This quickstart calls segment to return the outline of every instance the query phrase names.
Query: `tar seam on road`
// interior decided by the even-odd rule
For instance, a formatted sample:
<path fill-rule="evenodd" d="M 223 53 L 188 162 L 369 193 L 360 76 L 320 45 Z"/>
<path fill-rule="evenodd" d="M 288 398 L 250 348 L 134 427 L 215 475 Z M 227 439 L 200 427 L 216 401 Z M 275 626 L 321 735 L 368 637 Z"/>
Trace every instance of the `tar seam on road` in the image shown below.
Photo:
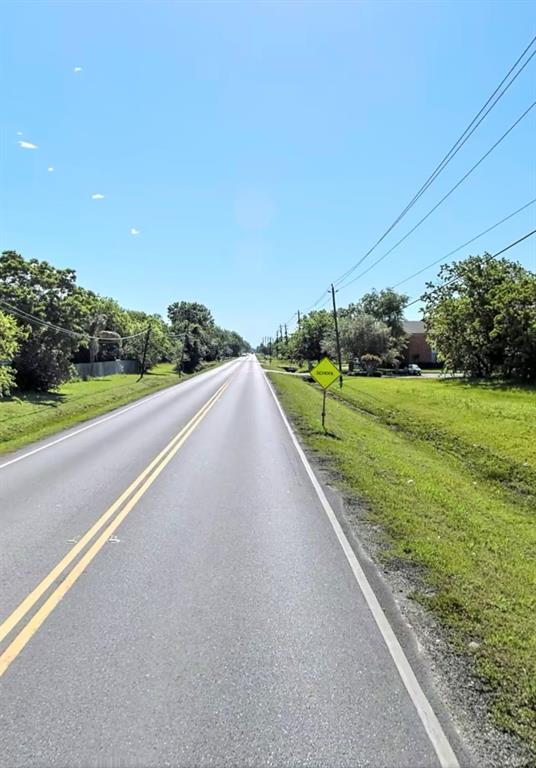
<path fill-rule="evenodd" d="M 341 546 L 358 585 L 364 597 L 404 684 L 439 760 L 441 768 L 460 768 L 458 760 L 435 713 L 419 683 L 411 666 L 360 564 L 354 551 L 341 526 L 286 416 L 271 384 L 265 373 L 265 380 L 270 390 L 282 419 L 309 478 Z"/>
<path fill-rule="evenodd" d="M 52 441 L 44 445 L 31 450 L 24 454 L 0 464 L 0 470 L 42 451 L 84 432 L 121 415 L 133 409 L 141 406 L 168 393 L 174 386 L 178 386 L 183 382 L 178 383 L 152 395 L 146 396 L 141 398 L 133 404 L 123 407 L 100 419 Z M 220 372 L 232 364 L 228 363 L 206 372 L 207 377 L 216 372 Z"/>
<path fill-rule="evenodd" d="M 65 569 L 102 527 L 127 498 L 136 490 L 134 494 L 118 514 L 99 536 L 83 556 L 20 631 L 0 656 L 0 678 L 89 564 L 167 465 L 225 391 L 234 377 L 230 376 L 224 383 L 195 414 L 191 419 L 116 501 L 60 562 L 7 618 L 0 627 L 0 640 L 4 638 L 21 620 L 35 604 L 39 598 L 61 575 Z"/>

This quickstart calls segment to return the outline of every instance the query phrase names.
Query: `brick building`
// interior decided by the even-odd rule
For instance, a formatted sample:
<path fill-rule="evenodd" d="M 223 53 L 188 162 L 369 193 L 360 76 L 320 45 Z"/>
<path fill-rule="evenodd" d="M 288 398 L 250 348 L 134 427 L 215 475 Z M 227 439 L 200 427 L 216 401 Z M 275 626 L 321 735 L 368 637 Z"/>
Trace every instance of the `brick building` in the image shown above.
<path fill-rule="evenodd" d="M 437 354 L 431 347 L 426 338 L 426 329 L 423 321 L 417 320 L 404 320 L 404 330 L 409 336 L 408 345 L 404 355 L 404 364 L 415 363 L 421 366 L 437 362 Z"/>

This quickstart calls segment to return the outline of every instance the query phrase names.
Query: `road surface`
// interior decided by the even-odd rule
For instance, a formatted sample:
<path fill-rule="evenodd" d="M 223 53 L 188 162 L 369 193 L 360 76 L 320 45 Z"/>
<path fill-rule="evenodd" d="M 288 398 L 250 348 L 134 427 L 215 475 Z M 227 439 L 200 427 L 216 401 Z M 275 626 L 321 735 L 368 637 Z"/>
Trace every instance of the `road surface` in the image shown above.
<path fill-rule="evenodd" d="M 1 766 L 362 766 L 427 768 L 457 765 L 446 735 L 421 689 L 334 516 L 288 428 L 257 361 L 251 357 L 227 365 L 0 460 L 0 749 Z"/>

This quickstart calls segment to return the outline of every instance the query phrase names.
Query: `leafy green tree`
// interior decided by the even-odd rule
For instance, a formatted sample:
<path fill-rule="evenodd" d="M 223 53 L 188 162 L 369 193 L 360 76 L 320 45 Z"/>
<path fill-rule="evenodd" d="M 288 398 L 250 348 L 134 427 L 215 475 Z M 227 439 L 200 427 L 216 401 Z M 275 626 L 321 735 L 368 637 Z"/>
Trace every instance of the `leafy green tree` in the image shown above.
<path fill-rule="evenodd" d="M 83 348 L 76 353 L 76 361 L 81 362 L 94 359 L 100 361 L 115 360 L 123 357 L 123 348 L 120 338 L 131 334 L 129 315 L 113 298 L 99 296 L 87 291 L 87 301 L 90 308 L 90 318 L 87 330 L 90 335 L 100 337 L 99 341 L 90 341 L 88 353 Z"/>
<path fill-rule="evenodd" d="M 225 353 L 221 356 L 236 357 L 250 350 L 250 345 L 245 341 L 241 335 L 234 331 L 224 330 L 224 345 Z"/>
<path fill-rule="evenodd" d="M 0 398 L 10 394 L 15 384 L 15 371 L 10 364 L 13 359 L 16 355 L 20 344 L 23 340 L 25 334 L 19 327 L 13 317 L 0 311 Z"/>
<path fill-rule="evenodd" d="M 212 328 L 205 331 L 204 336 L 205 347 L 204 352 L 204 359 L 208 361 L 216 360 L 228 357 L 235 357 L 250 349 L 249 345 L 238 333 L 224 329 L 215 325 Z"/>
<path fill-rule="evenodd" d="M 184 346 L 181 356 L 181 368 L 184 373 L 193 373 L 198 369 L 202 359 L 202 355 L 200 341 L 192 331 L 188 331 L 185 335 Z"/>
<path fill-rule="evenodd" d="M 530 380 L 536 380 L 536 275 L 515 262 L 505 259 L 494 259 L 488 253 L 442 266 L 439 274 L 440 282 L 437 286 L 429 282 L 425 300 L 424 318 L 428 331 L 428 337 L 449 370 L 460 370 L 475 377 L 489 377 L 495 374 L 507 377 L 515 376 Z"/>
<path fill-rule="evenodd" d="M 152 315 L 138 311 L 127 310 L 128 328 L 127 336 L 131 336 L 135 338 L 127 338 L 122 342 L 123 356 L 127 359 L 133 359 L 137 361 L 141 371 L 147 337 L 148 339 L 145 357 L 145 366 L 144 373 L 148 371 L 158 363 L 175 359 L 178 347 L 177 341 L 172 337 L 171 329 L 158 314 Z M 150 326 L 150 332 L 147 336 L 147 330 Z"/>
<path fill-rule="evenodd" d="M 356 309 L 371 316 L 387 325 L 393 338 L 406 340 L 407 337 L 404 331 L 403 325 L 404 319 L 404 308 L 408 300 L 408 295 L 396 292 L 392 289 L 388 288 L 380 291 L 373 290 L 363 296 Z"/>
<path fill-rule="evenodd" d="M 334 354 L 334 335 L 333 318 L 325 309 L 311 312 L 303 317 L 299 328 L 293 333 L 289 342 L 289 354 L 298 360 L 319 361 L 325 354 Z"/>
<path fill-rule="evenodd" d="M 18 309 L 17 323 L 26 333 L 14 360 L 17 384 L 21 387 L 45 390 L 57 386 L 68 379 L 70 375 L 72 356 L 83 341 L 87 325 L 89 310 L 86 299 L 86 293 L 76 285 L 76 273 L 70 269 L 57 269 L 45 261 L 27 260 L 14 251 L 5 251 L 0 258 L 0 298 Z M 60 330 L 42 325 L 24 318 L 24 312 L 49 323 L 68 329 L 67 333 Z"/>
<path fill-rule="evenodd" d="M 172 304 L 168 307 L 168 316 L 173 326 L 174 330 L 183 331 L 192 326 L 198 326 L 204 329 L 212 328 L 214 325 L 214 320 L 210 311 L 205 305 L 195 302 L 180 301 Z"/>
<path fill-rule="evenodd" d="M 498 289 L 496 294 L 497 312 L 494 319 L 493 337 L 501 340 L 504 350 L 504 359 L 502 372 L 506 377 L 515 376 L 532 381 L 536 381 L 536 274 L 525 271 L 518 275 L 514 282 L 505 282 Z"/>
<path fill-rule="evenodd" d="M 387 325 L 370 314 L 360 313 L 352 317 L 346 317 L 341 320 L 340 326 L 341 347 L 344 356 L 351 361 L 355 358 L 361 358 L 367 354 L 376 356 L 389 363 L 396 349 L 396 344 Z"/>
<path fill-rule="evenodd" d="M 182 338 L 182 342 L 177 350 L 177 369 L 188 372 L 196 369 L 204 360 L 211 361 L 223 358 L 236 356 L 250 349 L 249 345 L 238 333 L 224 329 L 216 325 L 211 312 L 205 305 L 195 302 L 180 301 L 172 304 L 168 307 L 168 316 L 172 324 L 173 332 Z"/>
<path fill-rule="evenodd" d="M 361 362 L 366 370 L 367 371 L 367 375 L 372 376 L 382 361 L 382 358 L 378 355 L 368 353 L 361 356 Z"/>

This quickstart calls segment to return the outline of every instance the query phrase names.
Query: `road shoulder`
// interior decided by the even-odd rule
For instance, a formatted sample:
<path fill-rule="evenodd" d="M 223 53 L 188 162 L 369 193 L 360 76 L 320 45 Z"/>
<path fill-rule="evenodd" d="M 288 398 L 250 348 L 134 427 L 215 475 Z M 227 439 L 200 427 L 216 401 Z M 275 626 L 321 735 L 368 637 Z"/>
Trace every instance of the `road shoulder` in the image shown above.
<path fill-rule="evenodd" d="M 498 729 L 491 720 L 488 707 L 492 693 L 484 687 L 475 670 L 470 658 L 461 655 L 454 650 L 445 630 L 434 616 L 411 596 L 424 588 L 422 574 L 407 563 L 386 558 L 386 538 L 380 526 L 370 520 L 365 505 L 357 495 L 349 492 L 342 477 L 338 475 L 327 458 L 309 448 L 300 431 L 300 425 L 289 412 L 285 411 L 295 436 L 312 467 L 364 571 L 422 686 L 459 756 L 463 766 L 528 768 L 532 765 L 530 753 L 519 739 Z"/>

